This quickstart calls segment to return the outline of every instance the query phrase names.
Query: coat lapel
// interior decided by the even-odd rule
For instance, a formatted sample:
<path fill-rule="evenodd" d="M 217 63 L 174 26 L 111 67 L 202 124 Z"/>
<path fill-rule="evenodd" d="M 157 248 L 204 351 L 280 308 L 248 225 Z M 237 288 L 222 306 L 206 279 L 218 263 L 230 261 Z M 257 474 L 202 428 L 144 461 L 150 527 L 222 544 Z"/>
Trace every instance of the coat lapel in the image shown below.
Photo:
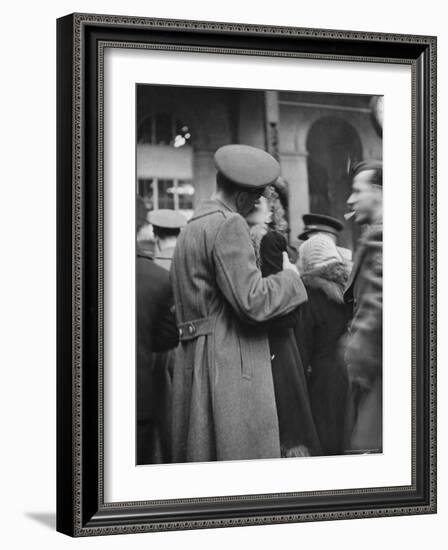
<path fill-rule="evenodd" d="M 193 215 L 190 219 L 189 222 L 196 220 L 204 216 L 209 215 L 216 212 L 234 212 L 231 208 L 223 202 L 218 199 L 209 199 L 201 202 L 198 206 Z"/>
<path fill-rule="evenodd" d="M 376 223 L 366 228 L 359 242 L 359 246 L 355 254 L 353 266 L 351 273 L 344 292 L 344 296 L 346 300 L 351 298 L 353 286 L 360 268 L 367 248 L 367 244 L 371 235 L 377 232 L 383 228 L 380 222 L 376 222 Z"/>
<path fill-rule="evenodd" d="M 344 291 L 344 295 L 345 301 L 351 298 L 353 286 L 357 275 L 360 269 L 365 251 L 365 243 L 364 239 L 362 239 L 358 248 L 355 254 L 353 265 L 352 269 L 350 274 Z"/>

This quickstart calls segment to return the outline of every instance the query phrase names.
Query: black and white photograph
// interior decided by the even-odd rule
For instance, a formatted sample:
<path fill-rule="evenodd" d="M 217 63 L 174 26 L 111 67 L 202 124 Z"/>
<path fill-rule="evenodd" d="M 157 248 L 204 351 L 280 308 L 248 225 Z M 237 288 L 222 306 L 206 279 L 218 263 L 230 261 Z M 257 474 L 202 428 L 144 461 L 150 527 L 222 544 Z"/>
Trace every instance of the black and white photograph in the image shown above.
<path fill-rule="evenodd" d="M 136 320 L 136 436 L 135 447 L 136 465 L 377 454 L 383 453 L 383 221 L 383 96 L 335 93 L 136 84 L 136 175 L 135 304 Z"/>
<path fill-rule="evenodd" d="M 396 541 L 405 550 L 443 548 L 448 522 L 448 431 L 444 422 L 448 415 L 448 340 L 442 336 L 448 323 L 448 247 L 442 243 L 448 231 L 448 166 L 443 157 L 448 148 L 448 37 L 444 3 L 432 0 L 418 6 L 379 0 L 365 5 L 356 0 L 308 2 L 207 2 L 203 0 L 40 2 L 7 3 L 4 15 L 1 101 L 3 138 L 1 223 L 2 247 L 2 398 L 2 547 L 6 549 L 87 550 L 238 550 L 242 549 L 387 550 Z"/>

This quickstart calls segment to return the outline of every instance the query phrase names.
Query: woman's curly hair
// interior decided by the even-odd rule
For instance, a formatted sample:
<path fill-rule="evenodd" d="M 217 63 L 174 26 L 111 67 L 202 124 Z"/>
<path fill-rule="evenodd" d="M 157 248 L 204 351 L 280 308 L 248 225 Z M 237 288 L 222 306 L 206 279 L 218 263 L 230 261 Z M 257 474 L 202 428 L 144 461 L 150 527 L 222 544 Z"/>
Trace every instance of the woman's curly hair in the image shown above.
<path fill-rule="evenodd" d="M 265 195 L 268 201 L 268 203 L 272 212 L 272 220 L 269 224 L 270 228 L 281 233 L 285 236 L 287 236 L 288 230 L 288 223 L 286 217 L 286 212 L 278 191 L 275 186 L 271 185 L 266 189 Z"/>
<path fill-rule="evenodd" d="M 288 223 L 286 219 L 286 214 L 279 194 L 276 188 L 272 184 L 266 188 L 264 195 L 268 203 L 269 208 L 272 213 L 272 219 L 268 226 L 264 224 L 259 224 L 253 225 L 250 229 L 251 238 L 255 253 L 257 265 L 260 269 L 261 265 L 260 250 L 261 241 L 269 229 L 276 231 L 280 233 L 287 238 L 288 230 Z"/>

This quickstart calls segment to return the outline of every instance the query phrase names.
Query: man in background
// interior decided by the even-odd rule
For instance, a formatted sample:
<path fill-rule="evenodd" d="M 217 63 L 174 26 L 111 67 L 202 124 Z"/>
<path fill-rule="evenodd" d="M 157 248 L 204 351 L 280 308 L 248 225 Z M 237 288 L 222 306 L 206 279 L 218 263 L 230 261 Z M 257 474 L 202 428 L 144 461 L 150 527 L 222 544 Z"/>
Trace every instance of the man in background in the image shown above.
<path fill-rule="evenodd" d="M 173 302 L 169 274 L 166 270 L 159 266 L 145 253 L 141 251 L 137 242 L 136 257 L 136 284 L 137 362 L 137 464 L 144 464 L 154 462 L 157 449 L 160 445 L 156 443 L 156 395 L 154 379 L 156 361 L 159 354 L 175 347 L 178 342 L 178 333 L 172 308 Z M 136 203 L 136 228 L 137 234 L 147 222 L 147 210 L 141 198 L 137 196 Z"/>
<path fill-rule="evenodd" d="M 151 462 L 164 463 L 171 461 L 171 416 L 172 394 L 172 377 L 175 353 L 174 348 L 157 352 L 152 370 L 151 382 L 152 386 L 152 415 L 154 427 Z M 154 249 L 152 258 L 157 267 L 159 266 L 164 270 L 169 273 L 178 237 L 187 220 L 182 213 L 169 209 L 159 209 L 150 211 L 147 217 L 148 221 L 151 225 L 154 238 Z M 164 276 L 163 283 L 160 287 L 160 291 L 164 296 L 164 288 L 169 289 L 170 302 L 172 306 L 171 285 L 168 277 Z"/>
<path fill-rule="evenodd" d="M 352 192 L 347 203 L 354 215 L 354 221 L 365 227 L 355 255 L 353 268 L 344 295 L 345 301 L 353 307 L 353 317 L 346 342 L 345 357 L 354 396 L 354 423 L 349 446 L 351 451 L 382 452 L 382 260 L 382 208 L 383 204 L 382 183 L 382 162 L 375 160 L 361 162 L 355 166 L 353 172 Z"/>
<path fill-rule="evenodd" d="M 153 259 L 155 263 L 170 272 L 172 259 L 179 234 L 181 230 L 186 224 L 187 221 L 184 215 L 180 212 L 168 209 L 160 209 L 151 211 L 148 216 L 148 221 L 153 225 L 153 233 L 155 241 L 155 246 Z"/>

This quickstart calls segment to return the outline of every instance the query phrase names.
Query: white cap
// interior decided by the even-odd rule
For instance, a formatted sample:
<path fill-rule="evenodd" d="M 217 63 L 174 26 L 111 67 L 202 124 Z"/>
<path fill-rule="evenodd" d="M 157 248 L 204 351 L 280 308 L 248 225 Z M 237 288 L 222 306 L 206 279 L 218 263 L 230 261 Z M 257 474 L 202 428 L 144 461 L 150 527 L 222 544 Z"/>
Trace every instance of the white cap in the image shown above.
<path fill-rule="evenodd" d="M 308 273 L 335 261 L 342 262 L 343 260 L 338 250 L 334 241 L 330 235 L 323 233 L 317 233 L 311 236 L 299 247 L 299 268 L 302 273 Z"/>

